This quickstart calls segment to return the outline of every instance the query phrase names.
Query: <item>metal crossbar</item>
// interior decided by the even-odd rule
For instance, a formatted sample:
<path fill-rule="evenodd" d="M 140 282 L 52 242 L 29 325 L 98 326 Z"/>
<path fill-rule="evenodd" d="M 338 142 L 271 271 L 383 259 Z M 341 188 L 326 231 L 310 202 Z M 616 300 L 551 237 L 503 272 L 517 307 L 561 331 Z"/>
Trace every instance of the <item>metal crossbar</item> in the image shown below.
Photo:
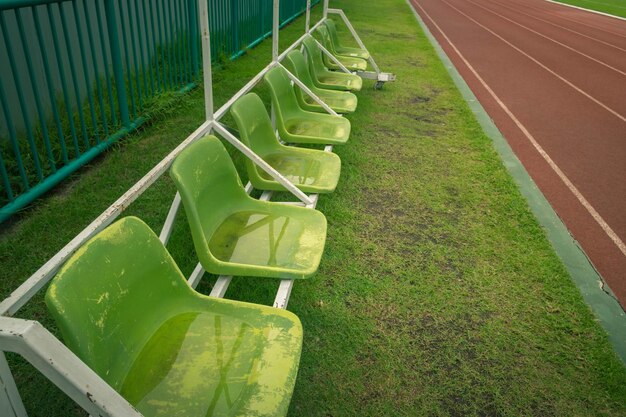
<path fill-rule="evenodd" d="M 26 413 L 4 354 L 11 351 L 22 356 L 85 410 L 93 415 L 124 416 L 141 416 L 141 414 L 53 335 L 37 322 L 11 317 L 51 280 L 65 261 L 87 241 L 114 221 L 123 211 L 168 170 L 171 164 L 181 152 L 198 139 L 214 131 L 232 144 L 247 157 L 298 198 L 299 202 L 283 202 L 314 209 L 319 199 L 319 194 L 307 195 L 268 164 L 224 127 L 219 121 L 234 103 L 258 84 L 269 70 L 276 66 L 282 67 L 292 81 L 330 114 L 341 117 L 294 75 L 285 69 L 281 63 L 288 53 L 299 47 L 308 36 L 325 21 L 329 12 L 338 13 L 336 9 L 328 9 L 328 0 L 324 0 L 322 18 L 314 25 L 310 27 L 310 13 L 311 1 L 307 0 L 305 33 L 281 54 L 278 45 L 279 0 L 274 0 L 272 61 L 222 106 L 215 112 L 213 100 L 210 37 L 207 1 L 198 1 L 198 16 L 201 33 L 202 61 L 204 73 L 206 121 L 199 127 L 98 217 L 4 300 L 0 304 L 0 415 L 10 417 L 25 417 Z M 181 202 L 180 195 L 176 192 L 158 238 L 165 244 L 169 241 Z M 287 307 L 294 280 L 281 280 L 272 306 L 283 309 Z M 214 297 L 224 297 L 232 277 L 220 276 L 214 285 L 210 295 Z M 189 285 L 195 288 L 205 272 L 199 263 L 188 279 Z M 261 195 L 260 200 L 270 200 L 273 194 L 270 190 Z M 348 21 L 348 26 L 360 45 L 363 45 Z M 249 182 L 245 187 L 248 194 L 254 190 Z M 332 152 L 333 146 L 327 145 L 323 151 Z M 329 53 L 324 47 L 320 46 L 325 53 Z M 371 66 L 379 71 L 375 63 Z M 345 14 L 339 10 L 345 21 Z M 345 67 L 334 59 L 346 71 Z"/>
<path fill-rule="evenodd" d="M 312 38 L 316 44 L 327 57 L 334 63 L 339 66 L 342 71 L 349 74 L 353 73 L 334 55 L 320 42 L 316 39 Z"/>

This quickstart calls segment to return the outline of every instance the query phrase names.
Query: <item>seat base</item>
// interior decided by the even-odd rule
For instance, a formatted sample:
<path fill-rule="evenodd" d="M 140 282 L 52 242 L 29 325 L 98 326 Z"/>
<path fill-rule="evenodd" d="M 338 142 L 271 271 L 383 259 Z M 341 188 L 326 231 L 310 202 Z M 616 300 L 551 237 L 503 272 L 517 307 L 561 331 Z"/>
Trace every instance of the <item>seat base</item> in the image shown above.
<path fill-rule="evenodd" d="M 365 71 L 367 68 L 367 63 L 364 59 L 358 58 L 348 57 L 350 56 L 335 55 L 335 59 L 336 57 L 346 68 L 352 71 Z M 332 70 L 341 70 L 340 66 L 328 57 L 324 55 L 324 60 L 327 67 Z"/>
<path fill-rule="evenodd" d="M 160 326 L 141 350 L 123 384 L 121 394 L 145 416 L 224 416 L 237 415 L 282 416 L 286 415 L 299 361 L 302 333 L 301 324 L 297 318 L 278 315 L 270 307 L 246 305 L 246 309 L 237 309 L 235 302 L 215 301 L 214 311 L 192 311 L 173 315 Z"/>
<path fill-rule="evenodd" d="M 329 72 L 325 74 L 321 74 L 317 76 L 318 83 L 318 87 L 334 90 L 345 91 L 360 91 L 362 87 L 362 79 L 356 75 L 338 72 L 336 73 Z"/>
<path fill-rule="evenodd" d="M 351 113 L 356 110 L 358 101 L 357 97 L 353 94 L 348 92 L 330 91 L 326 91 L 319 89 L 316 92 L 319 98 L 335 111 L 338 113 Z M 326 113 L 322 106 L 317 103 L 313 98 L 305 94 L 304 95 L 304 104 L 307 105 L 309 111 L 314 111 L 322 113 Z"/>
<path fill-rule="evenodd" d="M 281 152 L 276 152 L 260 156 L 270 165 L 284 176 L 301 190 L 308 193 L 329 193 L 334 191 L 339 180 L 341 168 L 341 161 L 336 154 L 316 150 L 302 149 L 286 149 Z M 265 171 L 259 170 L 260 177 L 264 180 L 262 184 L 253 184 L 255 188 L 264 190 L 285 191 L 284 187 L 275 181 Z"/>
<path fill-rule="evenodd" d="M 370 58 L 370 54 L 366 51 L 362 49 L 358 48 L 338 46 L 335 46 L 335 50 L 339 56 L 346 57 L 355 58 L 359 58 L 364 60 L 368 60 Z"/>
<path fill-rule="evenodd" d="M 309 112 L 304 116 L 291 118 L 285 121 L 285 128 L 287 132 L 287 137 L 281 137 L 286 142 L 291 143 L 314 144 L 346 144 L 350 135 L 350 123 L 346 118 Z"/>
<path fill-rule="evenodd" d="M 316 271 L 322 256 L 326 234 L 326 219 L 320 212 L 303 208 L 257 201 L 251 207 L 231 213 L 221 223 L 208 239 L 209 250 L 221 265 L 220 270 L 211 272 L 227 275 L 256 276 L 289 279 L 307 278 Z"/>

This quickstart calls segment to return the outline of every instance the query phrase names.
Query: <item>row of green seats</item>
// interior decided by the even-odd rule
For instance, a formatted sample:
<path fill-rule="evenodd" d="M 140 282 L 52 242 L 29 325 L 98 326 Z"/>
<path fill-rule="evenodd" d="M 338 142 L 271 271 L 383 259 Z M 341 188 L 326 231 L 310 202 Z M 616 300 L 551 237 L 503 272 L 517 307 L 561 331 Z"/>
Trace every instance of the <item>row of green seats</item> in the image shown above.
<path fill-rule="evenodd" d="M 144 222 L 135 217 L 126 217 L 111 225 L 83 245 L 62 267 L 46 292 L 46 302 L 68 347 L 145 416 L 284 416 L 287 412 L 297 373 L 302 342 L 302 325 L 295 314 L 271 307 L 205 296 L 193 290 L 160 240 Z M 247 194 L 228 153 L 217 137 L 207 135 L 185 149 L 173 163 L 169 172 L 182 198 L 198 259 L 205 270 L 213 274 L 294 279 L 308 278 L 316 272 L 324 249 L 327 225 L 325 216 L 317 210 L 255 199 Z M 283 145 L 276 136 L 263 101 L 252 92 L 238 99 L 230 109 L 243 143 L 305 193 L 329 193 L 334 191 L 340 178 L 341 161 L 335 153 Z M 284 69 L 276 66 L 263 78 L 269 87 L 276 112 L 276 126 L 283 142 L 298 144 L 343 144 L 349 139 L 350 123 L 346 118 L 321 113 L 325 110 L 291 83 Z M 358 100 L 352 92 L 361 89 L 361 79 L 353 75 L 330 71 L 323 64 L 322 52 L 311 38 L 304 41 L 307 56 L 296 50 L 287 55 L 285 66 L 338 113 L 354 112 Z M 250 160 L 245 161 L 250 181 L 256 189 L 282 191 L 283 187 Z"/>

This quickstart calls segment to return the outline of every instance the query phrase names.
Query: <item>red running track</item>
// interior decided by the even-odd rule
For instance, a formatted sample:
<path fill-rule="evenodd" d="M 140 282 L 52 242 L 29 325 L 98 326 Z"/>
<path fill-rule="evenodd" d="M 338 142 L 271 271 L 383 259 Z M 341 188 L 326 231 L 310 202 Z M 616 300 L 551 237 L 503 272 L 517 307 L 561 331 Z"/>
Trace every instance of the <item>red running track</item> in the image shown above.
<path fill-rule="evenodd" d="M 415 8 L 505 137 L 531 176 L 620 301 L 626 308 L 626 173 L 626 21 L 603 16 L 539 0 L 410 0 Z"/>

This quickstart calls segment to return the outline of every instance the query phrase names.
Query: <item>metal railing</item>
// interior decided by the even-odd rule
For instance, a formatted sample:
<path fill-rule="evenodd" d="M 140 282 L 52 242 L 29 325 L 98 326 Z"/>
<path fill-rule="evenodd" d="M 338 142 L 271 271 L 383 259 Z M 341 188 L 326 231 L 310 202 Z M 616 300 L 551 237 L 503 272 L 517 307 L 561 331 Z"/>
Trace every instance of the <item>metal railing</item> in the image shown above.
<path fill-rule="evenodd" d="M 194 0 L 11 0 L 0 2 L 0 132 L 0 223 L 43 194 L 143 122 L 142 116 L 157 105 L 164 93 L 190 90 L 201 70 L 197 7 Z M 210 25 L 214 29 L 211 46 L 213 56 L 234 59 L 269 35 L 272 30 L 272 0 L 208 0 Z M 305 10 L 307 0 L 286 0 L 281 3 L 281 24 L 285 25 Z"/>

